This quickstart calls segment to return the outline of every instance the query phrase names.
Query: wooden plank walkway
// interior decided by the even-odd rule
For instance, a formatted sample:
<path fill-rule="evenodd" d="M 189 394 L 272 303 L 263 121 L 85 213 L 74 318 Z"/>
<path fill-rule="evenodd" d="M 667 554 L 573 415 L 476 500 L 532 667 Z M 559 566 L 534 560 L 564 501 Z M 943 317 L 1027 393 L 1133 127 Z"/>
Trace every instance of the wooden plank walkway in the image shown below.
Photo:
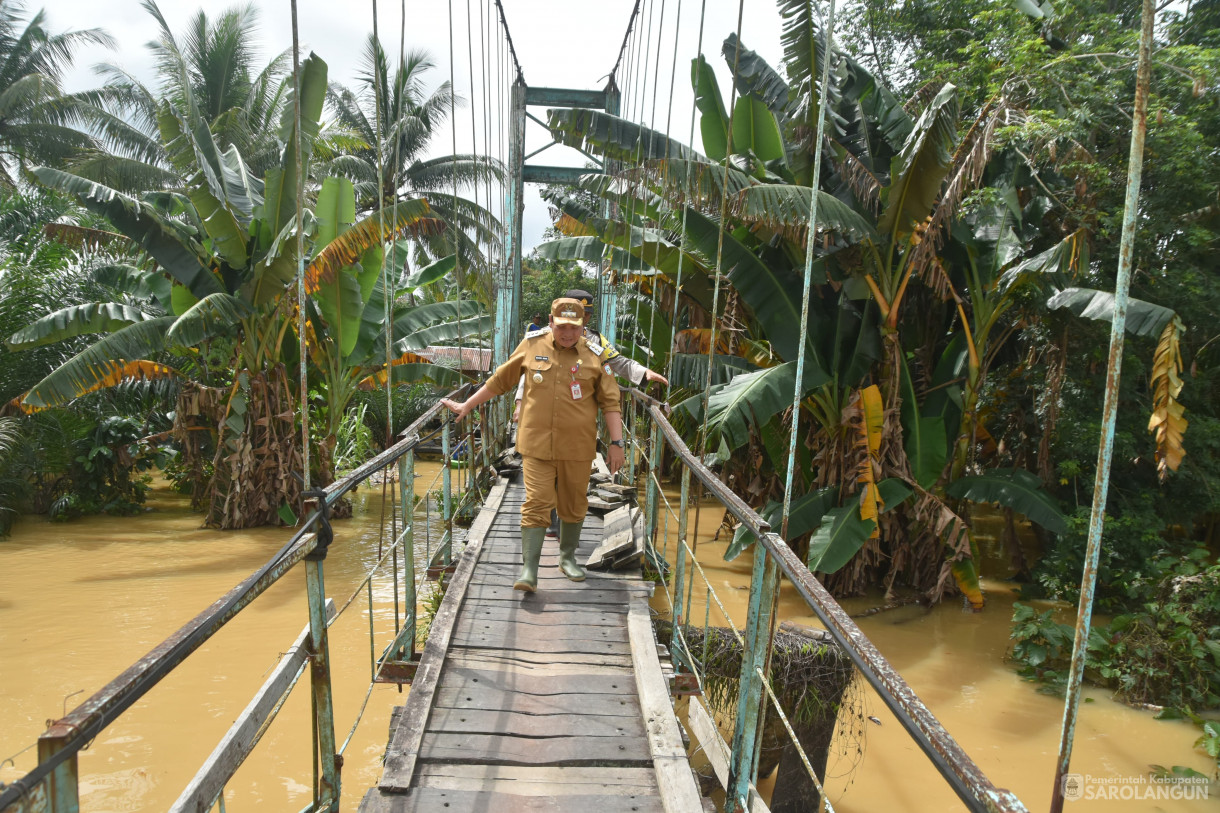
<path fill-rule="evenodd" d="M 638 570 L 609 573 L 590 572 L 585 583 L 569 582 L 558 569 L 558 542 L 546 540 L 540 565 L 538 593 L 527 594 L 511 589 L 520 567 L 519 515 L 525 489 L 502 479 L 480 512 L 433 624 L 407 704 L 395 713 L 380 786 L 369 790 L 359 808 L 367 813 L 452 810 L 491 813 L 589 810 L 598 813 L 692 813 L 703 809 L 663 678 L 646 602 L 652 591 Z M 578 558 L 582 563 L 602 541 L 602 519 L 589 515 L 582 532 Z"/>

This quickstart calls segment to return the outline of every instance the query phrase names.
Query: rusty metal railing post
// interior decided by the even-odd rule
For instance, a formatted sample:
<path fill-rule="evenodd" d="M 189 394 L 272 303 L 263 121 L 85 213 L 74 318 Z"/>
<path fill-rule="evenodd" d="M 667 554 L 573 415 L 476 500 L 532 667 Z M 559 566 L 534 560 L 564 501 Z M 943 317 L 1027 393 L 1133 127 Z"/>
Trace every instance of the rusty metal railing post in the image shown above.
<path fill-rule="evenodd" d="M 328 641 L 327 616 L 325 606 L 326 596 L 323 566 L 333 534 L 329 521 L 329 510 L 324 491 L 319 490 L 302 495 L 307 498 L 315 498 L 321 516 L 317 528 L 317 546 L 305 558 L 310 634 L 310 670 L 316 744 L 315 756 L 320 768 L 316 790 L 318 803 L 314 809 L 339 810 L 341 758 L 337 751 L 334 724 L 334 712 Z"/>
<path fill-rule="evenodd" d="M 442 540 L 440 553 L 442 564 L 446 568 L 451 564 L 453 525 L 452 517 L 451 446 L 451 432 L 452 422 L 449 414 L 445 414 L 443 418 L 442 445 L 442 484 L 443 518 L 445 525 L 445 532 Z"/>
<path fill-rule="evenodd" d="M 651 419 L 650 413 L 644 413 L 649 415 L 650 435 L 648 474 L 645 496 L 645 542 L 656 550 L 655 539 L 658 527 L 660 462 L 662 449 L 660 439 L 660 429 Z"/>
<path fill-rule="evenodd" d="M 690 670 L 691 665 L 684 663 L 689 654 L 685 652 L 683 642 L 685 638 L 680 637 L 679 629 L 685 622 L 684 606 L 683 602 L 685 574 L 685 548 L 688 531 L 689 498 L 691 474 L 687 467 L 683 467 L 681 482 L 680 503 L 677 542 L 675 549 L 674 581 L 670 651 L 675 671 Z"/>
<path fill-rule="evenodd" d="M 54 813 L 79 813 L 78 756 L 73 753 L 53 770 L 41 785 L 37 787 L 31 795 L 34 802 L 29 809 L 34 810 L 42 809 Z M 63 733 L 56 730 L 59 726 L 54 723 L 38 740 L 38 759 L 41 764 L 69 745 L 70 738 Z M 40 808 L 37 803 L 37 796 L 45 792 L 44 798 L 46 806 Z"/>
<path fill-rule="evenodd" d="M 414 478 L 414 448 L 398 461 L 399 484 L 402 519 L 402 545 L 404 564 L 404 627 L 407 631 L 405 645 L 406 651 L 394 655 L 405 660 L 411 659 L 415 653 L 415 634 L 417 617 L 416 612 L 417 603 L 414 540 L 414 511 L 415 499 Z"/>
<path fill-rule="evenodd" d="M 1086 658 L 1114 440 L 1134 245 L 1146 130 L 1152 41 L 1155 10 L 1151 0 L 1143 0 L 1141 30 L 1124 214 L 1114 304 L 1106 385 L 1095 484 L 1072 656 L 1068 680 L 1059 752 L 1052 793 L 1051 813 L 1061 813 L 1064 804 L 1063 784 L 1070 761 L 1082 679 Z"/>
<path fill-rule="evenodd" d="M 768 663 L 771 644 L 771 620 L 778 583 L 778 566 L 762 544 L 755 544 L 745 642 L 739 681 L 737 712 L 732 743 L 725 807 L 726 813 L 740 813 L 748 809 L 748 798 L 753 776 L 761 716 L 763 687 L 759 671 Z"/>

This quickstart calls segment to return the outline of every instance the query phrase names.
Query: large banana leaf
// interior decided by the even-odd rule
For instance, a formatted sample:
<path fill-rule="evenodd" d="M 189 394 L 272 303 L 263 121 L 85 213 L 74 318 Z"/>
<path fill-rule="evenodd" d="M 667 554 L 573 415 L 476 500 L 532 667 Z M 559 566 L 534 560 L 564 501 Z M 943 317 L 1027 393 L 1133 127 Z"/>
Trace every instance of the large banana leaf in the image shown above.
<path fill-rule="evenodd" d="M 731 452 L 748 442 L 751 424 L 763 425 L 774 415 L 790 407 L 793 402 L 793 391 L 796 384 L 796 362 L 788 362 L 778 366 L 736 376 L 732 381 L 709 397 L 707 422 L 709 445 L 715 445 L 720 439 Z M 827 374 L 807 363 L 804 381 L 800 389 L 802 397 L 826 382 L 828 378 Z"/>
<path fill-rule="evenodd" d="M 705 211 L 719 211 L 722 199 L 726 194 L 731 201 L 745 189 L 760 183 L 751 176 L 734 167 L 714 164 L 695 160 L 672 159 L 667 161 L 656 161 L 643 165 L 639 171 L 650 181 L 656 185 L 668 199 L 690 204 Z"/>
<path fill-rule="evenodd" d="M 453 254 L 441 258 L 419 269 L 409 280 L 409 285 L 414 288 L 422 287 L 437 282 L 453 272 L 457 266 L 457 255 Z"/>
<path fill-rule="evenodd" d="M 1074 287 L 1065 289 L 1052 297 L 1047 303 L 1049 310 L 1064 308 L 1081 317 L 1093 320 L 1112 322 L 1114 314 L 1114 294 L 1103 291 Z M 1131 297 L 1128 306 L 1126 321 L 1126 332 L 1139 336 L 1159 336 L 1166 326 L 1177 314 L 1171 309 Z"/>
<path fill-rule="evenodd" d="M 298 178 L 297 169 L 298 160 L 295 115 L 296 94 L 291 90 L 281 118 L 280 139 L 284 146 L 280 166 L 266 172 L 265 198 L 261 220 L 260 243 L 268 248 L 276 236 L 288 225 L 295 221 Z M 324 103 L 327 84 L 327 64 L 315 54 L 311 53 L 300 66 L 300 92 L 301 142 L 300 167 L 307 173 Z"/>
<path fill-rule="evenodd" d="M 830 370 L 840 386 L 850 388 L 858 387 L 866 376 L 872 372 L 874 364 L 882 360 L 883 355 L 880 331 L 878 325 L 879 314 L 875 303 L 865 300 L 858 304 L 847 297 L 840 297 L 833 318 L 823 314 L 816 300 L 811 303 L 811 310 L 819 335 L 825 337 L 827 332 L 833 330 L 831 338 L 822 338 L 821 345 L 825 358 L 829 359 Z"/>
<path fill-rule="evenodd" d="M 620 321 L 627 320 L 634 322 L 635 328 L 648 350 L 655 355 L 656 360 L 660 361 L 672 348 L 673 331 L 669 322 L 670 316 L 659 306 L 654 308 L 650 298 L 642 294 L 631 294 L 621 306 L 619 314 Z M 642 361 L 647 367 L 650 361 Z"/>
<path fill-rule="evenodd" d="M 195 303 L 178 318 L 166 333 L 166 344 L 187 347 L 194 346 L 212 337 L 232 330 L 241 320 L 251 314 L 251 309 L 245 301 L 233 295 L 223 293 L 210 295 Z"/>
<path fill-rule="evenodd" d="M 800 341 L 801 307 L 801 282 L 799 278 L 777 274 L 752 251 L 730 234 L 724 234 L 722 244 L 718 223 L 695 210 L 687 208 L 686 237 L 690 246 L 714 265 L 718 250 L 723 249 L 721 267 L 728 275 L 735 289 L 752 311 L 755 320 L 781 358 L 792 362 L 797 358 Z M 813 342 L 808 342 L 806 363 L 824 377 L 826 366 Z"/>
<path fill-rule="evenodd" d="M 808 564 L 810 570 L 829 574 L 838 571 L 860 550 L 876 529 L 876 523 L 872 520 L 864 520 L 859 517 L 859 505 L 848 504 L 827 510 L 818 528 L 810 541 Z"/>
<path fill-rule="evenodd" d="M 702 390 L 707 384 L 707 371 L 710 357 L 706 354 L 676 353 L 672 355 L 669 377 L 672 386 L 677 388 Z M 756 368 L 746 360 L 736 356 L 717 354 L 712 357 L 712 385 L 727 384 L 734 376 Z"/>
<path fill-rule="evenodd" d="M 701 54 L 692 61 L 692 85 L 695 96 L 695 104 L 700 113 L 700 129 L 704 150 L 710 160 L 718 162 L 723 161 L 727 153 L 729 129 L 729 118 L 714 73 Z"/>
<path fill-rule="evenodd" d="M 561 216 L 556 228 L 567 235 L 579 230 L 579 236 L 595 236 L 604 243 L 620 249 L 635 259 L 627 261 L 637 270 L 644 264 L 661 271 L 669 278 L 676 279 L 680 265 L 685 285 L 706 277 L 706 266 L 698 259 L 670 241 L 664 232 L 656 229 L 639 227 L 620 220 L 607 220 L 589 212 L 577 201 L 567 198 L 552 200 Z M 695 289 L 686 291 L 702 302 Z M 710 308 L 710 296 L 705 306 Z"/>
<path fill-rule="evenodd" d="M 425 199 L 412 199 L 374 213 L 338 235 L 320 251 L 306 269 L 305 276 L 306 291 L 311 294 L 323 284 L 330 282 L 339 269 L 358 263 L 368 248 L 388 241 L 406 231 L 432 231 L 440 228 L 441 224 L 429 217 L 431 211 Z"/>
<path fill-rule="evenodd" d="M 843 104 L 852 106 L 851 125 L 857 137 L 845 136 L 841 141 L 874 172 L 881 173 L 888 169 L 889 158 L 902 150 L 914 126 L 914 122 L 899 100 L 865 68 L 848 56 L 839 54 L 842 61 L 843 81 L 842 88 Z"/>
<path fill-rule="evenodd" d="M 317 227 L 315 243 L 319 251 L 326 247 L 355 223 L 356 219 L 355 193 L 352 181 L 346 178 L 327 177 L 323 182 L 314 210 Z"/>
<path fill-rule="evenodd" d="M 151 271 L 127 264 L 116 263 L 101 266 L 94 269 L 93 280 L 99 284 L 130 295 L 138 299 L 152 300 L 167 312 L 170 308 L 172 281 L 165 275 L 157 271 Z"/>
<path fill-rule="evenodd" d="M 743 154 L 751 152 L 764 163 L 785 158 L 783 140 L 775 117 L 762 101 L 752 96 L 740 96 L 735 104 L 732 120 L 733 144 L 734 154 Z"/>
<path fill-rule="evenodd" d="M 110 333 L 124 326 L 149 319 L 148 315 L 136 308 L 118 303 L 91 303 L 72 306 L 47 314 L 13 334 L 6 343 L 11 350 L 25 349 L 45 345 L 76 336 L 100 333 Z"/>
<path fill-rule="evenodd" d="M 981 475 L 964 477 L 950 484 L 946 490 L 950 496 L 975 502 L 992 502 L 1020 513 L 1053 533 L 1062 534 L 1067 532 L 1066 520 L 1051 498 L 1042 488 L 1041 480 L 1035 475 L 1022 469 L 995 469 Z"/>
<path fill-rule="evenodd" d="M 230 266 L 235 269 L 244 269 L 249 262 L 248 243 L 248 236 L 231 211 L 206 188 L 200 185 L 195 185 L 187 192 L 218 255 Z"/>
<path fill-rule="evenodd" d="M 687 158 L 698 157 L 697 153 L 679 142 L 651 129 L 601 111 L 585 109 L 556 109 L 548 111 L 548 125 L 557 142 L 614 160 L 630 163 L 657 158 Z"/>
<path fill-rule="evenodd" d="M 731 68 L 736 63 L 734 81 L 741 96 L 751 95 L 762 101 L 782 124 L 787 116 L 789 101 L 789 87 L 778 72 L 755 52 L 742 45 L 739 49 L 736 33 L 730 33 L 722 45 L 722 54 Z"/>
<path fill-rule="evenodd" d="M 402 338 L 395 345 L 396 352 L 416 351 L 437 343 L 473 339 L 489 332 L 494 326 L 493 317 L 484 315 L 451 322 L 443 323 L 424 328 Z"/>
<path fill-rule="evenodd" d="M 547 260 L 575 260 L 600 264 L 608 248 L 611 253 L 611 267 L 621 269 L 639 265 L 639 261 L 634 259 L 630 253 L 617 248 L 609 247 L 596 236 L 581 236 L 577 237 L 566 237 L 541 243 L 534 248 L 539 258 Z"/>
<path fill-rule="evenodd" d="M 893 159 L 891 166 L 891 182 L 886 192 L 885 206 L 878 224 L 878 231 L 893 241 L 901 240 L 931 213 L 952 162 L 959 111 L 959 103 L 955 86 L 947 82 L 916 123 L 901 154 Z"/>
<path fill-rule="evenodd" d="M 46 186 L 59 190 L 79 199 L 88 209 L 107 218 L 117 230 L 138 244 L 169 274 L 199 297 L 223 292 L 222 283 L 202 259 L 203 248 L 196 243 L 185 241 L 177 225 L 167 221 L 150 205 L 106 187 L 62 171 L 40 166 L 32 172 Z"/>
<path fill-rule="evenodd" d="M 362 295 L 361 267 L 349 266 L 338 273 L 333 282 L 321 286 L 314 294 L 314 299 L 323 318 L 326 322 L 331 339 L 337 343 L 340 357 L 345 358 L 352 353 L 356 346 L 362 324 L 362 319 L 367 301 Z M 376 272 L 380 269 L 373 267 L 372 283 L 376 281 Z"/>
<path fill-rule="evenodd" d="M 1003 294 L 1032 275 L 1039 275 L 1047 278 L 1051 285 L 1063 289 L 1072 271 L 1087 269 L 1089 262 L 1088 235 L 1085 229 L 1081 227 L 1053 246 L 1006 269 L 997 281 L 997 288 Z"/>
<path fill-rule="evenodd" d="M 731 205 L 735 215 L 745 221 L 760 224 L 784 234 L 803 240 L 808 225 L 811 205 L 811 187 L 783 184 L 762 184 L 746 188 L 734 198 Z M 839 234 L 851 243 L 876 239 L 877 235 L 869 221 L 831 194 L 818 190 L 817 227 L 819 231 Z"/>
<path fill-rule="evenodd" d="M 171 316 L 164 316 L 127 325 L 104 337 L 69 360 L 53 371 L 27 392 L 23 400 L 26 405 L 41 408 L 59 406 L 100 387 L 117 385 L 121 379 L 114 379 L 114 372 L 130 360 L 137 360 L 165 349 L 165 333 L 175 318 Z"/>
<path fill-rule="evenodd" d="M 828 510 L 836 505 L 838 498 L 838 486 L 831 486 L 802 495 L 793 500 L 790 505 L 787 535 L 783 538 L 789 543 L 817 527 Z M 732 561 L 746 548 L 755 543 L 758 539 L 743 525 L 739 525 L 724 555 L 725 561 Z M 763 519 L 767 521 L 773 531 L 777 534 L 781 532 L 783 504 L 778 501 L 769 501 L 760 513 Z"/>
<path fill-rule="evenodd" d="M 940 477 L 948 458 L 948 441 L 944 419 L 939 415 L 925 417 L 920 414 L 920 407 L 906 359 L 904 354 L 901 358 L 900 380 L 901 394 L 901 421 L 903 428 L 904 446 L 912 474 L 918 484 L 925 489 L 930 489 Z"/>
<path fill-rule="evenodd" d="M 421 305 L 396 313 L 394 317 L 394 334 L 399 337 L 407 337 L 423 329 L 439 324 L 476 316 L 482 312 L 482 305 L 473 300 L 466 299 L 461 301 L 446 301 Z"/>

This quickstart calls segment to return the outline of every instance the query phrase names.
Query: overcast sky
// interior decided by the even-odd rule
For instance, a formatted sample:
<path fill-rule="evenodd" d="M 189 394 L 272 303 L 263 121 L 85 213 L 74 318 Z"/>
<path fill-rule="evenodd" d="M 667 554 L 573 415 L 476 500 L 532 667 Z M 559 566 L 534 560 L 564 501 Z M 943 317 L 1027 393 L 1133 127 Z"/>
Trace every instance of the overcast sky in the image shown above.
<path fill-rule="evenodd" d="M 526 83 L 533 86 L 601 89 L 620 51 L 634 0 L 501 0 Z M 700 5 L 696 0 L 682 0 L 676 48 L 674 23 L 680 0 L 644 0 L 633 40 L 631 65 L 620 68 L 618 75 L 626 115 L 665 132 L 686 143 L 691 125 L 690 64 L 698 49 Z M 442 3 L 406 2 L 406 49 L 427 49 L 439 67 L 432 73 L 436 84 L 450 78 L 450 7 L 453 15 L 453 79 L 460 95 L 475 102 L 457 110 L 457 152 L 472 150 L 471 115 L 478 116 L 478 149 L 483 152 L 483 48 L 480 42 L 481 21 L 494 6 L 487 0 L 450 0 Z M 151 60 L 145 44 L 157 35 L 156 23 L 137 0 L 27 0 L 28 11 L 46 6 L 50 31 L 101 27 L 118 41 L 118 50 L 91 49 L 81 52 L 66 85 L 70 91 L 99 85 L 91 69 L 98 62 L 113 62 L 153 82 Z M 313 50 L 328 63 L 330 80 L 349 84 L 356 78 L 360 53 L 373 25 L 374 1 L 298 0 L 299 27 L 303 53 Z M 726 106 L 730 90 L 729 72 L 719 52 L 726 36 L 737 29 L 738 2 L 707 0 L 702 50 L 716 70 Z M 774 5 L 766 0 L 749 0 L 742 25 L 742 41 L 778 68 L 780 21 Z M 259 42 L 264 59 L 291 47 L 290 0 L 253 0 L 260 14 Z M 200 8 L 211 17 L 239 3 L 222 0 L 160 0 L 161 11 L 176 34 Z M 398 55 L 403 0 L 383 0 L 377 4 L 379 33 L 388 53 Z M 539 241 L 549 222 L 546 208 L 536 191 L 527 187 L 524 244 L 527 250 Z M 586 159 L 568 148 L 553 147 L 530 162 L 579 166 Z M 545 145 L 549 139 L 542 126 L 527 123 L 527 154 Z M 433 141 L 433 154 L 453 152 L 453 132 L 446 128 Z M 473 21 L 474 89 L 472 94 L 467 29 L 467 8 Z M 676 57 L 676 76 L 671 104 L 669 87 Z M 486 49 L 499 74 L 492 45 Z M 530 110 L 545 121 L 545 109 Z M 702 149 L 696 127 L 695 146 Z"/>

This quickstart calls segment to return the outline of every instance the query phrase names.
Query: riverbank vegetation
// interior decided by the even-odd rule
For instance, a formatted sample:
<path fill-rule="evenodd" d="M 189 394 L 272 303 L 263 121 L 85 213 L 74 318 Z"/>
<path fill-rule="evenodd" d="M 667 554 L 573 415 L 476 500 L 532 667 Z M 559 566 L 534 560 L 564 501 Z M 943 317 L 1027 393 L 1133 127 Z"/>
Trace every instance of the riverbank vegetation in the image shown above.
<path fill-rule="evenodd" d="M 713 54 L 687 54 L 700 134 L 695 145 L 598 111 L 552 110 L 548 123 L 557 140 L 627 166 L 617 178 L 588 175 L 575 188 L 547 190 L 557 232 L 532 256 L 522 304 L 526 320 L 595 264 L 623 284 L 616 330 L 622 351 L 669 375 L 675 424 L 765 516 L 780 516 L 797 390 L 799 427 L 788 539 L 837 596 L 905 593 L 933 603 L 958 594 L 976 611 L 986 604 L 972 506 L 994 504 L 1008 517 L 1007 550 L 1026 600 L 1076 602 L 1091 500 L 1130 139 L 1138 6 L 1090 1 L 1028 2 L 854 0 L 843 10 L 831 55 L 814 5 L 781 0 L 783 53 L 774 65 L 730 34 Z M 140 510 L 144 474 L 155 464 L 188 489 L 207 523 L 224 529 L 284 521 L 299 508 L 302 409 L 310 416 L 311 480 L 320 484 L 397 433 L 435 392 L 463 376 L 420 355 L 430 345 L 484 340 L 491 326 L 492 237 L 501 229 L 486 198 L 466 194 L 505 173 L 489 156 L 445 153 L 434 143 L 456 101 L 427 54 L 412 51 L 400 66 L 370 40 L 356 84 L 336 84 L 320 54 L 303 61 L 298 95 L 284 56 L 261 62 L 250 8 L 194 18 L 190 36 L 169 29 L 154 0 L 143 2 L 159 26 L 152 83 L 109 66 L 95 91 L 66 94 L 59 83 L 80 44 L 110 42 L 102 31 L 55 33 L 15 2 L 0 8 L 0 145 L 0 533 L 24 511 L 59 515 Z M 1136 227 L 1133 285 L 1097 609 L 1111 618 L 1094 632 L 1088 676 L 1130 700 L 1198 711 L 1220 705 L 1220 598 L 1215 561 L 1220 500 L 1220 379 L 1216 261 L 1220 247 L 1220 11 L 1210 1 L 1160 10 L 1145 169 Z M 1013 655 L 1030 678 L 1055 682 L 1071 645 L 1054 617 L 1024 603 L 1015 613 Z M 825 139 L 816 143 L 820 74 L 829 67 Z M 1018 518 L 1033 523 L 1040 549 L 1023 549 L 1014 530 Z M 806 259 L 813 286 L 808 323 L 800 321 Z M 721 88 L 710 65 L 722 57 L 730 83 Z M 739 529 L 728 556 L 754 542 Z"/>

